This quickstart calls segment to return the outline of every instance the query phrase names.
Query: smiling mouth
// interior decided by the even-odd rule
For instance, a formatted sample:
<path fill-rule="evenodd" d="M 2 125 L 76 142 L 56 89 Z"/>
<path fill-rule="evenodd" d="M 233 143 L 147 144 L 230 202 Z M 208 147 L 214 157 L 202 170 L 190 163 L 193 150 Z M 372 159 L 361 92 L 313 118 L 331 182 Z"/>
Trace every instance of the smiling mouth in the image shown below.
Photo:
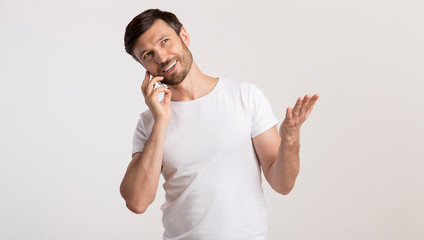
<path fill-rule="evenodd" d="M 176 65 L 177 61 L 176 61 L 168 67 L 165 69 L 161 71 L 165 73 L 166 73 L 170 71 L 172 69 L 174 69 L 172 68 Z"/>

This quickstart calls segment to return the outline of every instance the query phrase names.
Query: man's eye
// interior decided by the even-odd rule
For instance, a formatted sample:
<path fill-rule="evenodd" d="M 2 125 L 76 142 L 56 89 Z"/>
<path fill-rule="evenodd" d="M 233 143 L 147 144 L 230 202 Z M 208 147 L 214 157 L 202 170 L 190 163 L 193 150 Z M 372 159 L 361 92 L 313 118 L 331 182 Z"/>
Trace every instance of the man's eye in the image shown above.
<path fill-rule="evenodd" d="M 151 53 L 149 52 L 144 55 L 144 59 L 145 59 L 150 56 Z"/>
<path fill-rule="evenodd" d="M 165 43 L 168 42 L 169 39 L 164 39 L 162 42 L 163 45 Z"/>

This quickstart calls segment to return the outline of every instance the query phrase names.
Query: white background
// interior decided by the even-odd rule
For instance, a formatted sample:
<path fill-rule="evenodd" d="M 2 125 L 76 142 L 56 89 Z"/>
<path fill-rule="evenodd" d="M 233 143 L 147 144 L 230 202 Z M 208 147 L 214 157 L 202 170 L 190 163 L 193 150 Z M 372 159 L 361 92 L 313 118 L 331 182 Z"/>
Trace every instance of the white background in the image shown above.
<path fill-rule="evenodd" d="M 0 5 L 0 142 L 1 146 L 0 189 L 0 239 L 161 239 L 162 231 L 160 206 L 164 200 L 162 186 L 158 191 L 157 198 L 144 215 L 136 215 L 127 210 L 119 192 L 119 186 L 131 156 L 132 136 L 138 116 L 146 107 L 139 89 L 145 70 L 125 53 L 123 43 L 124 29 L 130 20 L 145 9 L 155 7 L 174 12 L 185 26 L 191 38 L 191 51 L 201 70 L 208 75 L 235 79 L 254 83 L 261 88 L 270 101 L 277 117 L 281 121 L 287 106 L 293 105 L 297 98 L 307 93 L 319 93 L 321 97 L 301 132 L 301 171 L 294 189 L 287 197 L 271 191 L 267 182 L 263 183 L 269 214 L 269 236 L 270 240 L 287 239 L 299 240 L 358 239 L 424 239 L 424 159 L 421 151 L 424 141 L 423 121 L 424 59 L 424 2 L 409 0 L 241 1 L 107 1 L 1 0 Z"/>

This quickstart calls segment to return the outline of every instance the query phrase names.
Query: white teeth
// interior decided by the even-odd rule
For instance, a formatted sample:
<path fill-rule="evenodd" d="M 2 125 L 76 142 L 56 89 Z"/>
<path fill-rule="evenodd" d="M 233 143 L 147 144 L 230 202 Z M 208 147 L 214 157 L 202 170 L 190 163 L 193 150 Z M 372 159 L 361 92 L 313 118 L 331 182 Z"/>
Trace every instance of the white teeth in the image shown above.
<path fill-rule="evenodd" d="M 165 70 L 164 69 L 165 72 L 169 71 L 173 66 L 174 68 L 175 63 L 176 65 L 176 60 L 174 63 Z"/>

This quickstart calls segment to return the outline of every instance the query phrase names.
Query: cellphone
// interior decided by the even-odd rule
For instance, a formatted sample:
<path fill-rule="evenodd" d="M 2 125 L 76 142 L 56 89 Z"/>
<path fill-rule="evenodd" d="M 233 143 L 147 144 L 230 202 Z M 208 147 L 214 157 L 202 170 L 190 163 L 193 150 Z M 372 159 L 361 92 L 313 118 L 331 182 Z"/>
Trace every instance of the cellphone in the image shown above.
<path fill-rule="evenodd" d="M 167 86 L 161 82 L 160 81 L 155 84 L 155 88 L 159 87 L 157 86 L 167 88 Z M 157 77 L 155 76 L 149 72 L 150 76 L 150 80 L 151 79 L 154 77 Z"/>
<path fill-rule="evenodd" d="M 161 82 L 159 81 L 160 82 L 156 82 L 154 89 L 156 89 L 158 87 L 162 87 L 167 88 L 167 86 Z M 162 91 L 160 94 L 159 92 L 158 98 L 159 102 L 163 102 L 164 100 L 164 94 Z"/>
<path fill-rule="evenodd" d="M 158 85 L 161 87 L 167 88 L 167 86 L 161 82 L 159 82 L 161 81 L 157 82 L 157 86 Z"/>

